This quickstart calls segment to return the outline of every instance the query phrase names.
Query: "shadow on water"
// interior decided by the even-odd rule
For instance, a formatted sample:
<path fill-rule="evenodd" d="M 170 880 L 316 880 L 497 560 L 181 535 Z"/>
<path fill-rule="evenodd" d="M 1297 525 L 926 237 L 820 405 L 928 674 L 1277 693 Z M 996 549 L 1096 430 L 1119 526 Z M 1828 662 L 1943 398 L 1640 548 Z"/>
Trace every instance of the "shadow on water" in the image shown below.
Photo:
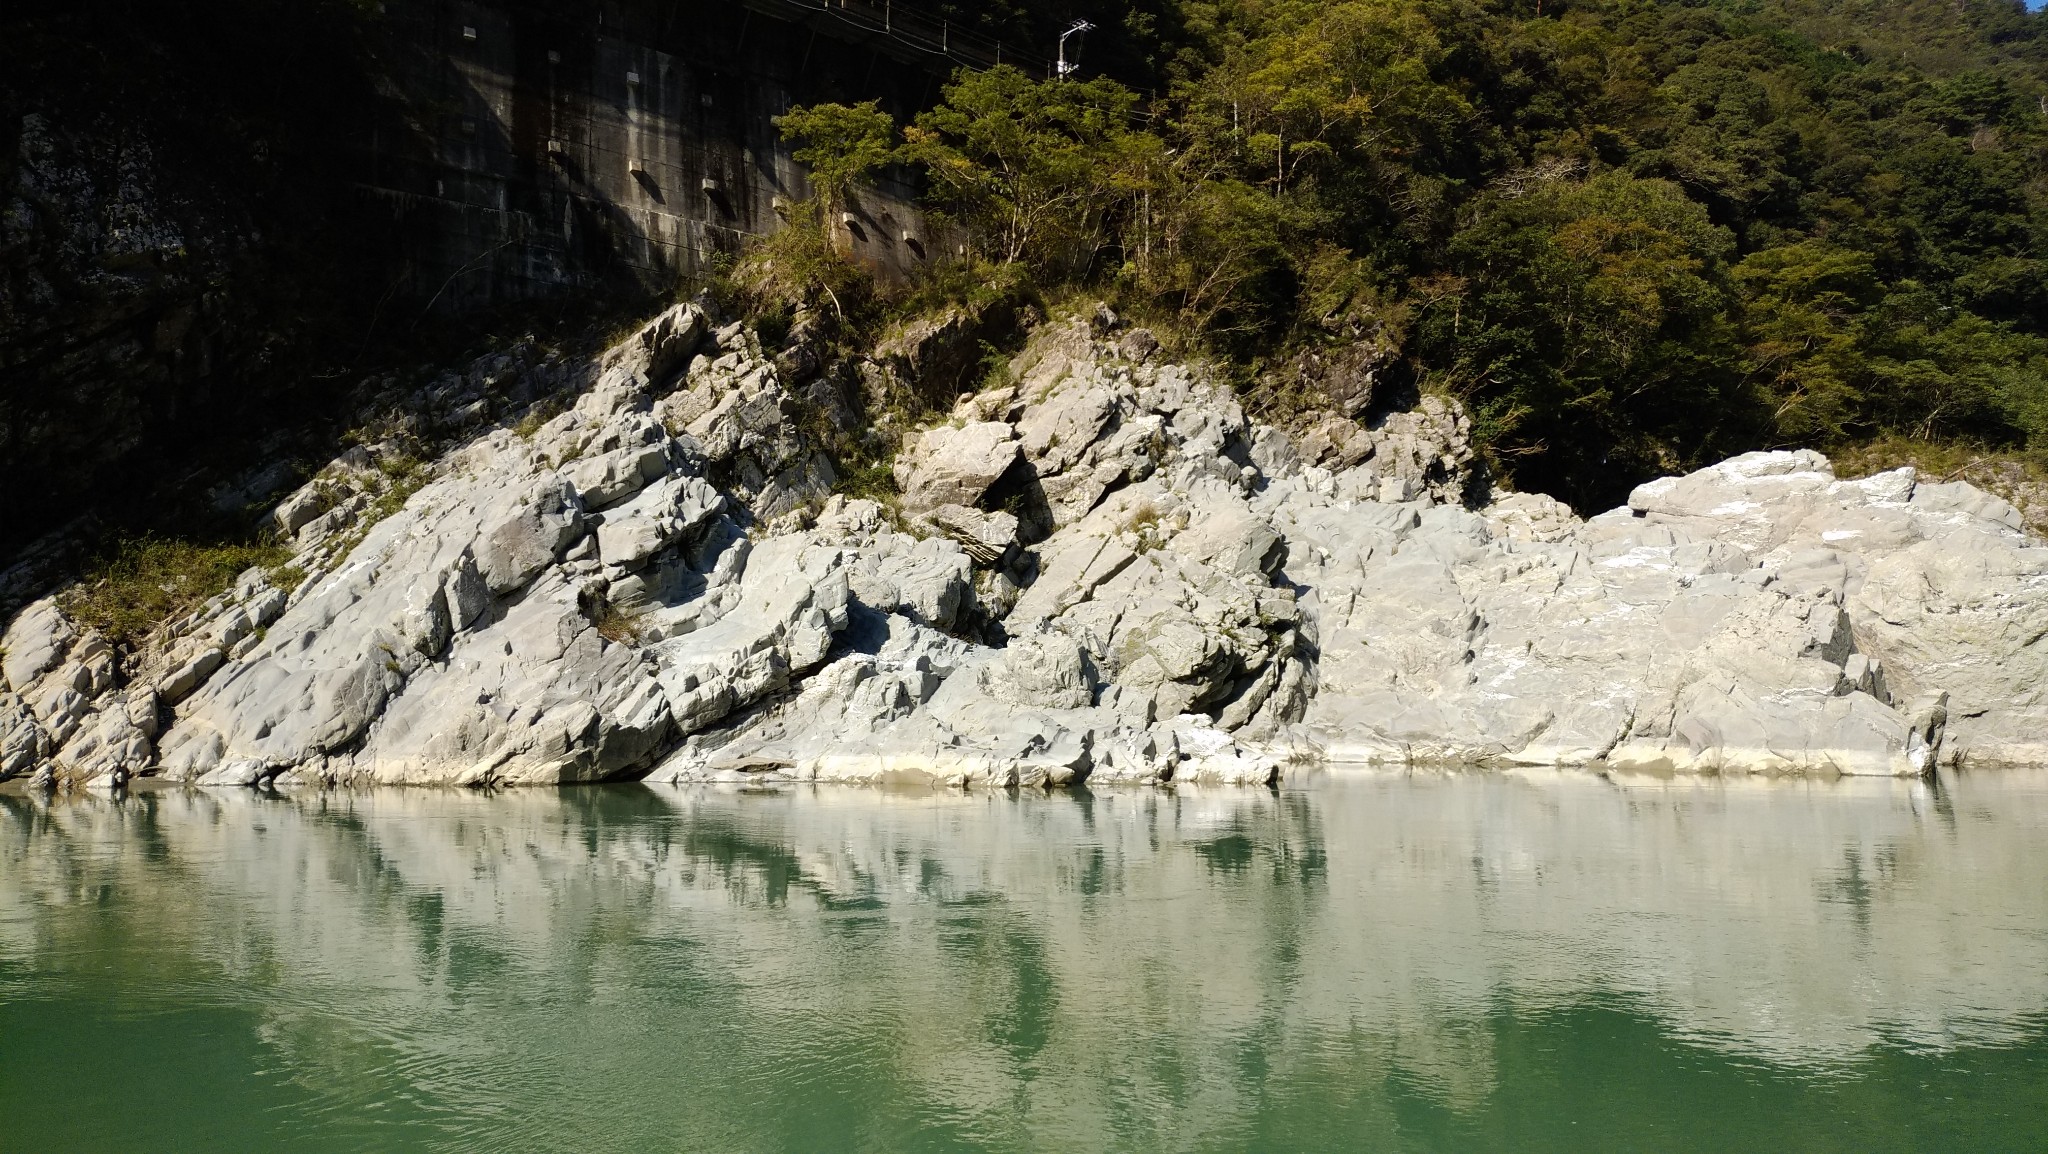
<path fill-rule="evenodd" d="M 1661 781 L 1481 774 L 1334 777 L 1315 789 L 960 794 L 809 788 L 756 792 L 628 786 L 483 794 L 428 789 L 297 795 L 172 791 L 58 802 L 0 795 L 0 1110 L 23 1148 L 240 1147 L 495 1149 L 1144 1149 L 2023 1148 L 2048 1126 L 2048 775 L 2014 773 L 1957 778 L 1940 798 L 1920 783 Z"/>

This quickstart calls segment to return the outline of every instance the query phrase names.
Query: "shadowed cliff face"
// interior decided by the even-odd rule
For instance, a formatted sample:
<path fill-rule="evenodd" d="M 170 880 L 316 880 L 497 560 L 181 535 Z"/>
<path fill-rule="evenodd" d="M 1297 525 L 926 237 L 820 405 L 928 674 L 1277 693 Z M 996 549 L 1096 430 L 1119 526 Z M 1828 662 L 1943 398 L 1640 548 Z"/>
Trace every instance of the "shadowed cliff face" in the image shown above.
<path fill-rule="evenodd" d="M 130 530 L 243 529 L 244 501 L 198 496 L 244 469 L 285 456 L 324 459 L 308 433 L 332 440 L 348 387 L 369 374 L 605 307 L 644 304 L 781 221 L 774 205 L 801 200 L 808 186 L 769 122 L 795 102 L 876 97 L 907 113 L 930 94 L 929 75 L 843 41 L 727 3 L 422 3 L 99 0 L 76 6 L 30 0 L 0 33 L 0 485 L 11 497 L 0 519 L 0 568 L 40 532 L 95 514 Z M 925 233 L 909 189 L 886 184 L 866 200 L 858 257 L 897 277 L 919 260 L 906 240 Z"/>
<path fill-rule="evenodd" d="M 134 3 L 42 4 L 13 7 L 0 41 L 0 482 L 11 496 L 0 522 L 0 559 L 40 531 L 109 506 L 121 513 L 170 488 L 175 477 L 214 460 L 246 458 L 252 445 L 324 412 L 330 383 L 307 367 L 343 343 L 358 266 L 348 258 L 344 155 L 333 146 L 368 94 L 354 9 L 345 3 Z"/>
<path fill-rule="evenodd" d="M 1540 1062 L 1502 1022 L 1538 1025 L 1626 1008 L 1588 1056 L 1628 1045 L 1626 1029 L 1663 1039 L 1644 1060 L 1850 1078 L 1896 1047 L 1937 1053 L 2024 1041 L 2048 1005 L 2048 900 L 2041 889 L 2048 797 L 2040 774 L 2015 772 L 1924 783 L 1607 780 L 1551 775 L 1339 776 L 1306 791 L 974 795 L 807 789 L 772 794 L 638 787 L 486 795 L 428 790 L 286 796 L 178 791 L 43 806 L 0 798 L 0 976 L 9 1000 L 92 997 L 139 1009 L 170 999 L 216 1000 L 254 1012 L 266 1052 L 313 1101 L 308 1117 L 340 1119 L 356 1101 L 411 1099 L 459 1115 L 473 1144 L 531 1123 L 558 1141 L 610 1111 L 695 1135 L 831 1123 L 839 1110 L 910 1111 L 1003 1146 L 1120 1133 L 1140 1147 L 1255 1131 L 1286 1095 L 1342 1084 L 1367 1107 L 1484 1112 Z"/>

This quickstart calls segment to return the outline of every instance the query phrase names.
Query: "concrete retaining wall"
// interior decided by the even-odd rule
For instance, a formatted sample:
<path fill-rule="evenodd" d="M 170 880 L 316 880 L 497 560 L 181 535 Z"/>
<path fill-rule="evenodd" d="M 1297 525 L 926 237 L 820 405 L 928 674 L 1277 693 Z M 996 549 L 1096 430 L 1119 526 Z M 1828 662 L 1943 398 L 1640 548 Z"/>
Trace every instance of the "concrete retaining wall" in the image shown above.
<path fill-rule="evenodd" d="M 378 107 L 359 138 L 358 193 L 396 295 L 456 311 L 579 290 L 638 288 L 660 291 L 780 224 L 779 210 L 809 195 L 806 179 L 771 120 L 796 103 L 877 98 L 901 119 L 937 98 L 947 62 L 917 59 L 890 42 L 854 43 L 828 21 L 778 17 L 738 3 L 600 4 L 570 15 L 543 15 L 462 0 L 391 0 L 379 22 L 387 67 Z M 914 191 L 900 174 L 859 199 L 857 228 L 840 230 L 858 257 L 896 277 L 941 254 L 914 203 Z"/>

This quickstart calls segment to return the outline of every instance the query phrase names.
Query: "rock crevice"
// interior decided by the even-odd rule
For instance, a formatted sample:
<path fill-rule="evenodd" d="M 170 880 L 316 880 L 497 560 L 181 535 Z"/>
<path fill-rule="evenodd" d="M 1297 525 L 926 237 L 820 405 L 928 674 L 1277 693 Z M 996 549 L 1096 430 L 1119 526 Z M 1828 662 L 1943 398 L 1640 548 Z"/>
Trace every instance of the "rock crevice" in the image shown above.
<path fill-rule="evenodd" d="M 1672 772 L 1918 774 L 1939 763 L 2048 762 L 2048 548 L 2025 534 L 2016 510 L 1966 484 L 1925 484 L 1909 469 L 1845 481 L 1815 452 L 1756 453 L 1638 487 L 1625 507 L 1584 520 L 1545 496 L 1502 492 L 1475 509 L 1464 414 L 1442 398 L 1367 423 L 1334 411 L 1284 430 L 1256 423 L 1202 366 L 1161 362 L 1151 336 L 1068 319 L 1039 326 L 1002 387 L 963 397 L 948 418 L 910 435 L 894 466 L 899 504 L 832 496 L 833 463 L 808 440 L 771 349 L 687 304 L 670 310 L 583 370 L 589 386 L 569 409 L 529 429 L 482 431 L 430 464 L 408 489 L 345 497 L 320 478 L 277 507 L 305 579 L 288 589 L 256 570 L 128 660 L 44 599 L 8 624 L 0 664 L 0 778 L 45 773 L 91 786 L 148 773 L 205 784 L 411 782 L 489 784 L 778 777 L 1053 785 L 1083 780 L 1270 782 L 1304 762 L 1349 761 L 1621 766 Z"/>

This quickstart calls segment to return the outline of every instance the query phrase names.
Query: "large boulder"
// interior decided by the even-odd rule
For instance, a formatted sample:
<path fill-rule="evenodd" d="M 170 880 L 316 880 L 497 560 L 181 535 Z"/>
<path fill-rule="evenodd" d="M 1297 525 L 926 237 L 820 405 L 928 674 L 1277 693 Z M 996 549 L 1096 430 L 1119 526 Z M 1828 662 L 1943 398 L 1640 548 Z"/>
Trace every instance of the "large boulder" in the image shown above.
<path fill-rule="evenodd" d="M 53 600 L 45 599 L 31 604 L 14 618 L 0 636 L 0 686 L 25 693 L 46 674 L 61 664 L 78 636 L 78 631 Z"/>
<path fill-rule="evenodd" d="M 942 410 L 951 406 L 958 393 L 971 388 L 980 374 L 986 348 L 1007 338 L 1017 326 L 1016 310 L 1009 301 L 999 300 L 976 306 L 951 305 L 904 322 L 886 334 L 876 348 L 873 360 L 899 389 L 923 407 Z"/>
<path fill-rule="evenodd" d="M 897 461 L 894 469 L 904 508 L 915 513 L 950 506 L 977 507 L 1018 460 L 1020 448 L 1015 429 L 1003 422 L 981 421 L 958 426 L 942 425 L 924 431 Z"/>

